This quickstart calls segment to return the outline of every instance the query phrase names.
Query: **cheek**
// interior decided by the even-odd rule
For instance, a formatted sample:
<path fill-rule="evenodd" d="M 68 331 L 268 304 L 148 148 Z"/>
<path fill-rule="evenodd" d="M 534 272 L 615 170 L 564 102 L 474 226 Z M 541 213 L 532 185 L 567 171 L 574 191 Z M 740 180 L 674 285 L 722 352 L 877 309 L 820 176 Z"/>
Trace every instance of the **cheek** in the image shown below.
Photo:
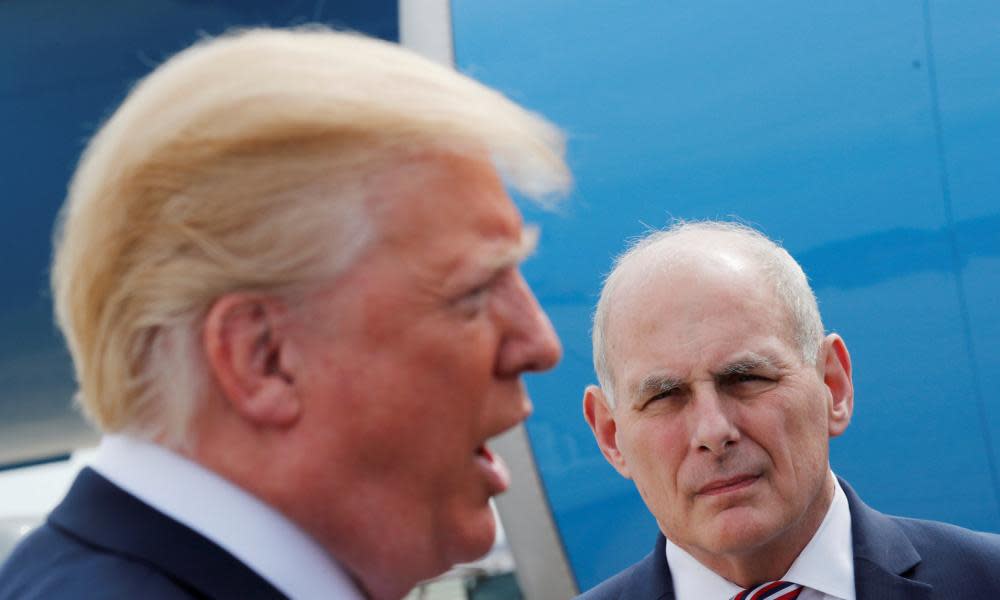
<path fill-rule="evenodd" d="M 824 400 L 820 390 L 808 389 L 788 401 L 789 405 L 798 410 L 789 409 L 785 412 L 790 415 L 787 425 L 792 441 L 807 448 L 824 447 L 828 444 L 828 417 Z"/>
<path fill-rule="evenodd" d="M 771 444 L 767 447 L 779 470 L 794 475 L 795 485 L 803 485 L 807 479 L 815 478 L 817 473 L 822 473 L 827 468 L 828 444 L 827 419 L 820 398 L 814 395 L 810 397 L 808 393 L 816 393 L 812 390 L 808 390 L 800 394 L 786 399 L 786 409 L 773 417 L 773 431 L 783 431 L 784 435 L 779 437 L 771 436 Z"/>
<path fill-rule="evenodd" d="M 645 439 L 631 447 L 629 451 L 633 461 L 630 465 L 633 482 L 643 501 L 663 529 L 683 538 L 690 518 L 690 509 L 679 486 L 684 479 L 684 473 L 692 463 L 685 461 L 685 444 L 669 433 L 661 431 L 656 435 Z"/>
<path fill-rule="evenodd" d="M 619 440 L 633 479 L 639 488 L 645 488 L 655 495 L 654 489 L 659 490 L 659 494 L 672 493 L 677 481 L 678 471 L 681 467 L 684 457 L 686 445 L 683 432 L 667 423 L 661 422 L 652 422 L 632 425 L 627 436 L 621 436 Z"/>

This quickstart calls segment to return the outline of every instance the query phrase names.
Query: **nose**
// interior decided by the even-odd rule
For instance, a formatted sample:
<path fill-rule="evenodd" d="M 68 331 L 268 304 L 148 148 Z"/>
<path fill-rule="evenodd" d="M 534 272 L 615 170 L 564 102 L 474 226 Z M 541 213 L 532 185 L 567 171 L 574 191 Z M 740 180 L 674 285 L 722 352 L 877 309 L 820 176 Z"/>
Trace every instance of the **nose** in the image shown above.
<path fill-rule="evenodd" d="M 740 439 L 740 432 L 730 413 L 732 409 L 727 403 L 726 399 L 722 398 L 712 383 L 705 383 L 704 385 L 693 390 L 693 410 L 691 414 L 692 424 L 692 446 L 700 452 L 708 452 L 721 457 L 732 448 Z"/>
<path fill-rule="evenodd" d="M 562 355 L 562 348 L 554 328 L 520 273 L 516 273 L 499 301 L 496 313 L 501 322 L 503 334 L 496 368 L 498 375 L 507 377 L 516 376 L 525 371 L 544 371 L 556 366 Z"/>

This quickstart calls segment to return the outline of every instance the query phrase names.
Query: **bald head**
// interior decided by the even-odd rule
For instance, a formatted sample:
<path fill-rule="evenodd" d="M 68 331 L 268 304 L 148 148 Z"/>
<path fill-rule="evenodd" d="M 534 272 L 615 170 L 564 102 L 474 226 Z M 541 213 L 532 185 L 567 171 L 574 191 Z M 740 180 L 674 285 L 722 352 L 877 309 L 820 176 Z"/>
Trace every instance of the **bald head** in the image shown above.
<path fill-rule="evenodd" d="M 691 223 L 680 222 L 664 230 L 654 232 L 636 242 L 616 259 L 613 269 L 605 281 L 594 316 L 593 329 L 593 351 L 596 374 L 609 402 L 614 405 L 615 364 L 627 349 L 627 340 L 618 339 L 615 334 L 629 319 L 685 319 L 684 315 L 650 315 L 644 308 L 644 300 L 652 294 L 669 293 L 671 289 L 700 288 L 711 290 L 726 288 L 733 294 L 769 294 L 777 306 L 775 328 L 789 336 L 789 340 L 800 348 L 804 362 L 815 362 L 824 331 L 814 295 L 801 268 L 785 250 L 754 229 L 733 223 L 707 221 Z"/>

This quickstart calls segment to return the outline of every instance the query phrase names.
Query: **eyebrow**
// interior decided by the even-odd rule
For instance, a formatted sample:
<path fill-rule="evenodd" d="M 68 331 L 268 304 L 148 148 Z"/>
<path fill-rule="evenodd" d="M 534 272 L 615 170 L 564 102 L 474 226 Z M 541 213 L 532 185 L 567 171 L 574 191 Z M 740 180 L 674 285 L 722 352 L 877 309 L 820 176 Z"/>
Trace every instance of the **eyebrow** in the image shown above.
<path fill-rule="evenodd" d="M 761 369 L 776 369 L 776 362 L 769 357 L 754 353 L 744 358 L 737 360 L 726 365 L 716 372 L 716 376 L 722 378 L 745 374 Z"/>
<path fill-rule="evenodd" d="M 490 255 L 485 266 L 489 269 L 497 270 L 512 266 L 518 265 L 531 255 L 536 250 L 540 234 L 540 228 L 536 225 L 529 224 L 524 226 L 521 232 L 520 238 L 517 243 L 509 247 L 504 251 Z"/>
<path fill-rule="evenodd" d="M 640 401 L 658 394 L 673 392 L 686 386 L 683 379 L 663 373 L 653 373 L 642 379 L 636 388 L 635 400 Z M 716 379 L 723 379 L 753 372 L 760 369 L 778 369 L 777 363 L 769 357 L 755 353 L 750 353 L 745 357 L 727 364 L 713 374 Z"/>
<path fill-rule="evenodd" d="M 669 375 L 661 373 L 655 373 L 645 377 L 638 385 L 635 398 L 640 401 L 651 396 L 658 394 L 671 392 L 680 388 L 684 385 L 683 381 L 679 378 Z"/>
<path fill-rule="evenodd" d="M 535 251 L 539 237 L 539 227 L 532 225 L 526 225 L 522 228 L 519 239 L 515 241 L 505 240 L 502 244 L 498 243 L 482 249 L 483 251 L 473 256 L 462 257 L 462 266 L 451 274 L 448 280 L 448 285 L 454 289 L 463 289 L 472 285 L 481 285 L 485 282 L 492 280 L 508 269 L 515 268 Z"/>

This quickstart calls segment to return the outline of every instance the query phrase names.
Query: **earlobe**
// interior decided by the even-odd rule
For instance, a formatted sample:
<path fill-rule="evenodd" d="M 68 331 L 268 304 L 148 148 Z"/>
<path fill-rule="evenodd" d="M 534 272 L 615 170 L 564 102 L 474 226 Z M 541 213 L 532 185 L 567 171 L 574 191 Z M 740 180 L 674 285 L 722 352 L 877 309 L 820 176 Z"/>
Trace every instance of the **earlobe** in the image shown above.
<path fill-rule="evenodd" d="M 848 427 L 853 411 L 853 401 L 854 397 L 852 375 L 851 359 L 843 339 L 838 334 L 830 334 L 825 339 L 822 346 L 823 360 L 823 379 L 829 395 L 829 434 L 831 438 L 841 435 Z"/>
<path fill-rule="evenodd" d="M 218 299 L 209 310 L 205 319 L 202 334 L 203 347 L 218 390 L 235 413 L 256 425 L 283 427 L 290 425 L 298 418 L 301 408 L 294 392 L 294 379 L 283 359 L 288 350 L 283 327 L 284 309 L 280 302 L 272 298 L 243 294 L 228 294 Z"/>
<path fill-rule="evenodd" d="M 619 447 L 617 433 L 617 425 L 602 388 L 595 385 L 589 385 L 585 390 L 583 401 L 583 408 L 584 416 L 591 429 L 604 457 L 623 477 L 631 479 L 624 456 Z"/>

